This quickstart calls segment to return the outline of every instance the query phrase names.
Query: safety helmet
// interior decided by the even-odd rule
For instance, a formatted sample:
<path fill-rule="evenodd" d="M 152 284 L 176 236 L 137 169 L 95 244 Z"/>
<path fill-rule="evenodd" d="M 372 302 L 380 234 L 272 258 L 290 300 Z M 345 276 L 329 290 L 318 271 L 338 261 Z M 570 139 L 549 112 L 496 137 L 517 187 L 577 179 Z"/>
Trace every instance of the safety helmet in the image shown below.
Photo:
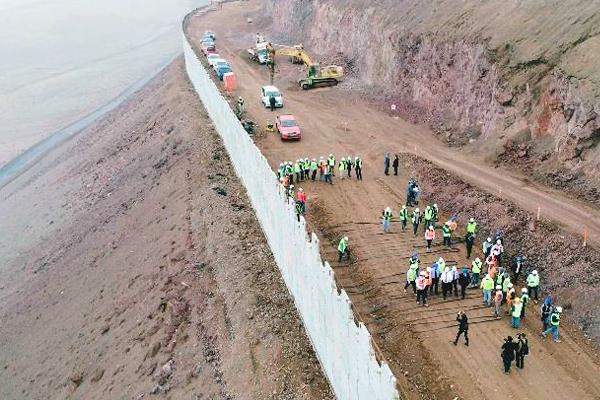
<path fill-rule="evenodd" d="M 345 161 L 345 158 L 343 157 L 342 156 L 341 161 Z"/>
<path fill-rule="evenodd" d="M 428 204 L 426 207 L 426 209 L 430 209 L 431 208 Z"/>
<path fill-rule="evenodd" d="M 303 192 L 303 188 L 301 188 L 297 189 L 301 192 Z"/>
<path fill-rule="evenodd" d="M 311 160 L 316 162 L 316 158 L 314 158 Z"/>
<path fill-rule="evenodd" d="M 330 152 L 329 157 L 333 157 L 333 153 L 332 155 Z"/>
<path fill-rule="evenodd" d="M 491 243 L 492 241 L 491 237 L 489 237 L 488 236 L 487 241 Z"/>
<path fill-rule="evenodd" d="M 495 289 L 497 290 L 501 290 L 502 288 L 502 286 L 500 285 L 496 285 Z M 488 275 L 489 277 L 489 274 Z"/>
<path fill-rule="evenodd" d="M 502 245 L 500 244 L 502 243 L 500 239 L 498 239 L 497 241 L 496 239 L 496 244 L 498 245 Z"/>
<path fill-rule="evenodd" d="M 562 313 L 563 310 L 561 306 L 557 306 L 556 308 L 556 312 L 561 313 Z"/>
<path fill-rule="evenodd" d="M 283 179 L 285 178 L 281 177 L 279 178 L 280 182 L 283 182 L 285 180 Z"/>
<path fill-rule="evenodd" d="M 323 160 L 325 158 L 322 156 L 320 156 L 320 160 Z"/>
<path fill-rule="evenodd" d="M 450 271 L 450 268 L 449 267 L 445 267 L 444 272 L 446 272 L 446 273 Z"/>
<path fill-rule="evenodd" d="M 431 267 L 427 267 L 426 269 L 428 273 L 429 272 L 431 271 Z"/>
<path fill-rule="evenodd" d="M 475 260 L 475 261 L 480 262 L 481 262 L 481 261 L 479 257 L 478 256 Z"/>
<path fill-rule="evenodd" d="M 293 188 L 294 188 L 294 185 L 291 185 L 288 187 Z"/>
<path fill-rule="evenodd" d="M 385 210 L 387 211 L 391 211 L 391 209 L 388 205 L 388 208 L 387 206 Z"/>
<path fill-rule="evenodd" d="M 470 222 L 475 222 L 475 220 L 472 216 L 470 219 Z"/>
<path fill-rule="evenodd" d="M 425 271 L 421 271 L 420 274 L 420 276 L 426 276 L 426 272 Z"/>
<path fill-rule="evenodd" d="M 434 229 L 432 225 L 431 226 L 430 224 L 428 229 L 433 230 Z"/>
<path fill-rule="evenodd" d="M 360 158 L 357 156 L 356 155 L 355 160 L 358 160 Z"/>
<path fill-rule="evenodd" d="M 444 260 L 441 256 L 438 260 L 438 263 L 443 263 L 444 261 Z"/>
<path fill-rule="evenodd" d="M 416 207 L 415 212 L 419 212 L 419 208 L 417 208 Z"/>
<path fill-rule="evenodd" d="M 347 156 L 347 160 L 350 160 L 351 158 L 351 156 Z"/>
<path fill-rule="evenodd" d="M 438 207 L 437 203 L 434 203 L 433 207 L 435 208 L 439 208 Z"/>
<path fill-rule="evenodd" d="M 528 289 L 526 288 L 522 288 L 521 291 L 521 293 L 528 293 Z"/>
<path fill-rule="evenodd" d="M 509 288 L 513 288 L 514 285 L 512 283 L 508 283 L 507 287 Z"/>
<path fill-rule="evenodd" d="M 532 273 L 532 275 L 537 275 L 538 273 L 538 271 L 537 270 L 533 270 Z"/>
<path fill-rule="evenodd" d="M 406 205 L 402 205 L 402 209 L 406 209 Z"/>
<path fill-rule="evenodd" d="M 346 241 L 348 241 L 349 240 L 347 236 L 345 236 L 344 239 Z"/>
<path fill-rule="evenodd" d="M 456 271 L 457 269 L 457 267 L 456 266 L 452 266 L 452 271 Z"/>

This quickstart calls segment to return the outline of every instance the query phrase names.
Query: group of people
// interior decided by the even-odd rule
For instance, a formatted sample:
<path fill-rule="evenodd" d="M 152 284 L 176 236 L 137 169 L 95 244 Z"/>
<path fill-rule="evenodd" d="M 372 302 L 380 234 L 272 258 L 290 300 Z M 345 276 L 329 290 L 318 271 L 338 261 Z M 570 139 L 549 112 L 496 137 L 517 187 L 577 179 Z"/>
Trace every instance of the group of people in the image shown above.
<path fill-rule="evenodd" d="M 529 354 L 529 344 L 525 333 L 519 333 L 517 336 L 516 342 L 511 335 L 504 339 L 504 343 L 501 347 L 501 357 L 503 361 L 504 369 L 504 373 L 508 375 L 510 372 L 511 366 L 513 361 L 516 361 L 517 368 L 523 369 L 525 357 Z"/>
<path fill-rule="evenodd" d="M 309 159 L 310 158 L 299 159 L 294 162 L 288 161 L 280 164 L 277 173 L 281 183 L 285 186 L 304 181 L 315 181 L 318 173 L 318 179 L 323 182 L 333 184 L 333 177 L 336 177 L 336 166 L 339 179 L 351 178 L 353 168 L 358 181 L 362 181 L 363 160 L 357 156 L 353 158 L 349 156 L 343 157 L 336 163 L 336 159 L 332 153 L 326 158 L 321 156 L 319 160 L 315 158 Z"/>

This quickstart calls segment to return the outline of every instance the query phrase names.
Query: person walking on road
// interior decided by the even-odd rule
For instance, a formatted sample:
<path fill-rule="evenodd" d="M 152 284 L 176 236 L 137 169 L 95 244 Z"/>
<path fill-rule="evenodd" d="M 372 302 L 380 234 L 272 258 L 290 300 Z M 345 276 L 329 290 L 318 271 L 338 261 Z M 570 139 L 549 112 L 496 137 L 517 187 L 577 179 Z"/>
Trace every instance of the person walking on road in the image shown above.
<path fill-rule="evenodd" d="M 511 311 L 512 321 L 512 326 L 514 329 L 518 329 L 520 327 L 520 323 L 523 304 L 520 300 L 520 298 L 516 297 L 512 303 Z"/>
<path fill-rule="evenodd" d="M 562 311 L 562 307 L 558 306 L 554 308 L 549 317 L 549 326 L 541 335 L 544 337 L 551 332 L 553 336 L 554 342 L 559 343 L 561 342 L 559 338 L 559 330 L 560 318 Z"/>
<path fill-rule="evenodd" d="M 418 278 L 416 280 L 416 289 L 417 297 L 416 301 L 417 305 L 421 304 L 427 308 L 427 299 L 428 283 L 427 274 L 425 271 L 421 271 Z"/>
<path fill-rule="evenodd" d="M 357 156 L 354 161 L 355 172 L 357 179 L 357 180 L 362 181 L 362 159 Z"/>
<path fill-rule="evenodd" d="M 435 294 L 437 297 L 438 293 L 438 286 L 441 273 L 440 265 L 439 260 L 438 262 L 434 262 L 431 267 L 430 274 L 430 295 L 431 295 Z"/>
<path fill-rule="evenodd" d="M 345 236 L 340 241 L 338 245 L 338 262 L 341 262 L 343 257 L 347 257 L 345 258 L 348 259 L 348 238 L 349 237 Z"/>
<path fill-rule="evenodd" d="M 451 247 L 451 231 L 450 226 L 448 222 L 446 222 L 442 227 L 443 245 L 446 247 Z"/>
<path fill-rule="evenodd" d="M 421 221 L 422 217 L 419 208 L 415 208 L 415 209 L 412 214 L 412 215 L 413 235 L 416 236 L 417 234 L 418 227 Z"/>
<path fill-rule="evenodd" d="M 539 288 L 540 282 L 540 278 L 537 270 L 533 270 L 527 277 L 526 280 L 529 293 L 533 299 L 534 303 L 537 304 L 538 302 Z"/>
<path fill-rule="evenodd" d="M 392 212 L 390 207 L 386 207 L 382 212 L 382 217 L 383 229 L 385 233 L 389 233 L 390 227 L 392 216 Z"/>
<path fill-rule="evenodd" d="M 542 327 L 543 325 L 542 331 L 546 331 L 549 327 L 549 318 L 551 313 L 553 309 L 553 305 L 550 297 L 546 297 L 544 300 L 543 304 L 541 307 L 541 315 Z"/>
<path fill-rule="evenodd" d="M 329 155 L 326 162 L 327 166 L 331 169 L 333 176 L 335 176 L 334 169 L 335 171 L 336 162 L 335 158 L 333 154 L 329 154 Z"/>
<path fill-rule="evenodd" d="M 483 279 L 480 286 L 482 290 L 483 294 L 483 302 L 488 306 L 492 305 L 491 304 L 491 297 L 492 291 L 494 288 L 494 281 L 491 277 L 490 274 L 486 274 L 486 275 Z"/>
<path fill-rule="evenodd" d="M 528 340 L 525 333 L 519 333 L 517 337 L 516 350 L 516 367 L 524 370 L 524 361 L 525 357 L 529 354 Z"/>
<path fill-rule="evenodd" d="M 423 213 L 424 225 L 424 230 L 427 230 L 429 226 L 433 225 L 433 210 L 431 206 L 427 205 Z"/>
<path fill-rule="evenodd" d="M 404 232 L 405 229 L 407 224 L 408 218 L 408 211 L 405 205 L 402 205 L 401 210 L 400 208 L 399 218 L 401 223 L 401 227 Z"/>
<path fill-rule="evenodd" d="M 398 175 L 399 159 L 398 155 L 396 154 L 394 157 L 393 163 L 392 164 L 394 171 L 394 175 L 396 176 Z"/>
<path fill-rule="evenodd" d="M 461 290 L 461 297 L 464 301 L 466 294 L 466 290 L 471 281 L 471 278 L 467 266 L 464 266 L 458 280 Z"/>
<path fill-rule="evenodd" d="M 458 331 L 455 339 L 453 343 L 456 346 L 458 342 L 459 338 L 461 334 L 464 334 L 465 344 L 467 346 L 469 345 L 468 330 L 468 319 L 464 311 L 459 311 L 457 315 L 456 320 L 458 323 Z"/>
<path fill-rule="evenodd" d="M 269 96 L 269 100 L 270 110 L 271 112 L 275 111 L 276 103 L 276 98 L 272 94 Z"/>
<path fill-rule="evenodd" d="M 501 357 L 503 361 L 504 368 L 504 372 L 506 375 L 510 374 L 510 370 L 512 362 L 515 358 L 515 344 L 513 340 L 512 336 L 508 336 L 505 341 L 501 348 Z"/>
<path fill-rule="evenodd" d="M 529 297 L 527 288 L 522 288 L 521 291 L 521 295 L 520 299 L 523 306 L 522 308 L 521 315 L 521 319 L 524 319 L 526 313 L 525 310 L 528 303 L 529 303 L 530 297 Z"/>
<path fill-rule="evenodd" d="M 435 230 L 434 230 L 432 225 L 430 225 L 426 231 L 425 234 L 425 238 L 427 246 L 427 252 L 431 252 L 431 247 L 432 243 L 435 238 Z"/>
<path fill-rule="evenodd" d="M 481 260 L 477 257 L 476 259 L 472 261 L 471 269 L 472 279 L 472 283 L 470 287 L 475 288 L 479 286 L 479 281 L 481 272 L 482 264 Z"/>
<path fill-rule="evenodd" d="M 501 317 L 501 307 L 503 298 L 502 287 L 499 285 L 496 286 L 496 291 L 493 298 L 494 306 L 494 315 L 496 319 L 500 319 Z"/>
<path fill-rule="evenodd" d="M 385 175 L 389 175 L 390 159 L 389 154 L 387 151 L 384 156 L 384 173 Z"/>

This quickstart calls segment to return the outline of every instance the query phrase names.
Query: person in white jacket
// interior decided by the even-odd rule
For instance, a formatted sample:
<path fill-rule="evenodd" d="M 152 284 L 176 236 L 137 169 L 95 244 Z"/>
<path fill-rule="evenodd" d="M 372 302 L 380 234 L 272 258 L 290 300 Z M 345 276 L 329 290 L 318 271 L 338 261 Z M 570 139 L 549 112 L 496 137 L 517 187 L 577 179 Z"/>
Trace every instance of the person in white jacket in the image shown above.
<path fill-rule="evenodd" d="M 452 292 L 452 283 L 454 279 L 454 272 L 450 270 L 450 268 L 449 267 L 445 267 L 444 271 L 442 273 L 441 277 L 442 285 L 442 289 L 443 299 L 445 300 L 448 294 Z"/>

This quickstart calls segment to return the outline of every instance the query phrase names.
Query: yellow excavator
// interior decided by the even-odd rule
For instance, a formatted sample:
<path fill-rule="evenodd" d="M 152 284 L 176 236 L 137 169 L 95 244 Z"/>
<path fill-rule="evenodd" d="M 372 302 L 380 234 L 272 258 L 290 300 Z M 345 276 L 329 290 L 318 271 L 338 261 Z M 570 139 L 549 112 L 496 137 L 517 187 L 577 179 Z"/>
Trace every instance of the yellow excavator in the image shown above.
<path fill-rule="evenodd" d="M 316 87 L 331 86 L 336 85 L 344 78 L 344 70 L 341 66 L 332 65 L 321 67 L 319 63 L 314 63 L 304 49 L 302 45 L 287 46 L 269 43 L 267 43 L 267 50 L 269 54 L 269 58 L 267 62 L 270 71 L 271 85 L 275 74 L 275 62 L 277 54 L 290 57 L 290 62 L 298 64 L 304 64 L 307 69 L 306 77 L 300 80 L 299 84 L 302 89 L 307 90 Z"/>

